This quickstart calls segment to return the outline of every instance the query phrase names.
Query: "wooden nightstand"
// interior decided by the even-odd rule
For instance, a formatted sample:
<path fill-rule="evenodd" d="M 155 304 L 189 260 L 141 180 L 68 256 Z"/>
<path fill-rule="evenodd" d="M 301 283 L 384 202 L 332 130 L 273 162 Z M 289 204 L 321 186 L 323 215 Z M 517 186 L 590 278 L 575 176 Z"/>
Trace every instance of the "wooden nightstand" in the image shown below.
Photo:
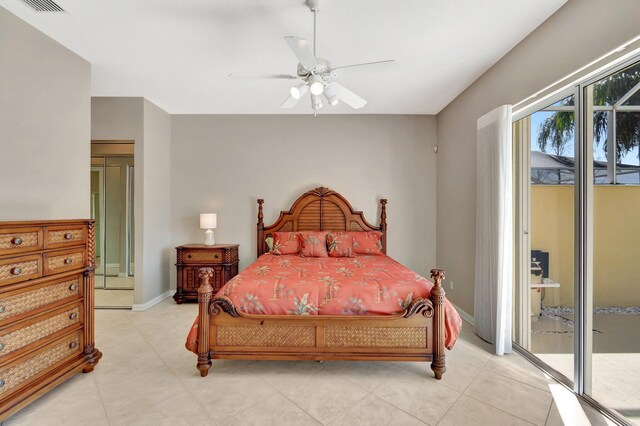
<path fill-rule="evenodd" d="M 199 244 L 193 244 L 176 247 L 177 253 L 177 290 L 173 298 L 179 304 L 185 301 L 198 301 L 198 289 L 200 282 L 198 275 L 199 269 L 205 267 L 211 267 L 214 271 L 214 276 L 210 283 L 214 286 L 214 293 L 218 291 L 223 285 L 238 273 L 238 244 L 219 244 L 211 246 L 207 246 Z"/>

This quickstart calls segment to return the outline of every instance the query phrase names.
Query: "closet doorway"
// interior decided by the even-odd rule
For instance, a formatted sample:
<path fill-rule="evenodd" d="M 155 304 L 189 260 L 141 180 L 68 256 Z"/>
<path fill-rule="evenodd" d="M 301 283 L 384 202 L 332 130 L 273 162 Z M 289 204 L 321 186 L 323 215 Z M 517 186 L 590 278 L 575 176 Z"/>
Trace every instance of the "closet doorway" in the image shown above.
<path fill-rule="evenodd" d="M 131 308 L 133 303 L 135 262 L 134 207 L 134 141 L 92 141 L 91 148 L 91 216 L 96 222 L 96 241 L 95 304 L 96 308 Z"/>

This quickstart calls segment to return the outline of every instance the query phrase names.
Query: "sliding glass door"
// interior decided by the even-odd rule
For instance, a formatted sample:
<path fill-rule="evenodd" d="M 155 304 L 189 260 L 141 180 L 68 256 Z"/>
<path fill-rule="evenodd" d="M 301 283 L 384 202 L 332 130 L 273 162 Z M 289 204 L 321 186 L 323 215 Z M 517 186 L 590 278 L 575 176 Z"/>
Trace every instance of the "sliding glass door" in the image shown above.
<path fill-rule="evenodd" d="M 591 149 L 593 160 L 593 179 L 592 202 L 588 204 L 592 239 L 592 255 L 587 260 L 590 287 L 587 286 L 585 310 L 587 322 L 591 324 L 591 330 L 587 330 L 591 350 L 586 354 L 585 373 L 591 380 L 585 380 L 584 392 L 605 405 L 614 409 L 629 419 L 640 423 L 640 279 L 638 257 L 640 250 L 640 170 L 639 146 L 640 130 L 640 62 L 605 76 L 583 87 L 586 147 Z"/>
<path fill-rule="evenodd" d="M 575 134 L 574 130 L 575 96 L 571 94 L 524 117 L 514 123 L 514 135 L 515 151 L 519 159 L 516 166 L 517 211 L 521 212 L 516 219 L 517 229 L 515 234 L 522 240 L 516 243 L 519 275 L 515 281 L 516 313 L 514 328 L 518 331 L 514 338 L 515 342 L 572 381 L 574 368 L 574 209 L 575 187 Z"/>
<path fill-rule="evenodd" d="M 631 421 L 640 424 L 640 276 L 639 272 L 640 228 L 640 62 L 636 59 L 584 81 L 540 105 L 518 114 L 514 123 L 516 198 L 515 221 L 514 342 L 550 373 L 596 405 L 602 405 Z"/>

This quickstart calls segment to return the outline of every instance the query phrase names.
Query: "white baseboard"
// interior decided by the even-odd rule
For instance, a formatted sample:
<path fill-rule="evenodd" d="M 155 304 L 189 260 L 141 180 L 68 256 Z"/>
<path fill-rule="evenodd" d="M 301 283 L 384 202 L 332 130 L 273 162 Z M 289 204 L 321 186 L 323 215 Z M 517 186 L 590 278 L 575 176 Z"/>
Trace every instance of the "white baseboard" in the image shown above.
<path fill-rule="evenodd" d="M 474 326 L 474 317 L 456 305 L 452 303 L 452 304 L 456 310 L 459 314 L 461 318 L 472 326 Z"/>
<path fill-rule="evenodd" d="M 140 312 L 145 311 L 157 304 L 161 302 L 171 296 L 172 296 L 173 292 L 174 291 L 170 290 L 150 300 L 143 304 L 133 304 L 131 311 Z"/>

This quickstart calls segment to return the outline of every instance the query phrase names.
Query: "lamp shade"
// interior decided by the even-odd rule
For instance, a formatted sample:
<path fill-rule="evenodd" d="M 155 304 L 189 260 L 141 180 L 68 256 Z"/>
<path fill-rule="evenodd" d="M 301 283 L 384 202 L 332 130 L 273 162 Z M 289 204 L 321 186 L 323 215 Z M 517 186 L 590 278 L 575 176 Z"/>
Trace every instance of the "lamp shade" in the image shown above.
<path fill-rule="evenodd" d="M 217 215 L 214 213 L 202 213 L 204 214 L 200 214 L 200 228 L 203 229 L 215 229 L 217 226 Z"/>

